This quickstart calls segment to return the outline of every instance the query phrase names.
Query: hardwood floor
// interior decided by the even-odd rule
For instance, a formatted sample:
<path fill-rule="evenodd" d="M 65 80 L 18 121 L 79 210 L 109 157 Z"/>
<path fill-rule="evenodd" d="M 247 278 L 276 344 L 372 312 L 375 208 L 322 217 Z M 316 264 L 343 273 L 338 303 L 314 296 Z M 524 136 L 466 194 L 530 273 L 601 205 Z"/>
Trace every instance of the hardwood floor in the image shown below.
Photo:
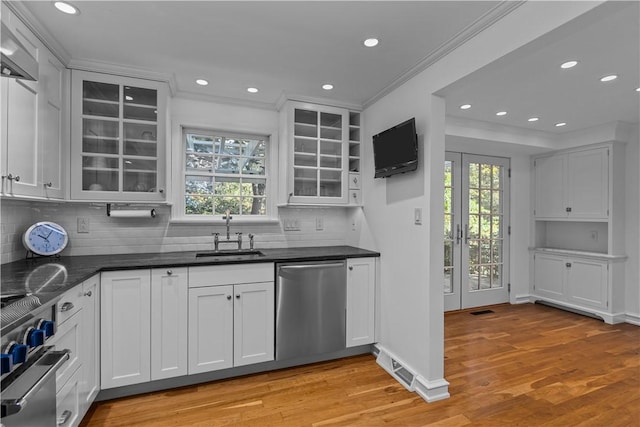
<path fill-rule="evenodd" d="M 229 425 L 252 426 L 511 426 L 640 426 L 640 328 L 629 324 L 607 325 L 601 321 L 543 306 L 529 304 L 516 306 L 492 306 L 493 313 L 475 316 L 466 311 L 445 315 L 445 377 L 450 383 L 451 398 L 428 404 L 415 394 L 407 391 L 377 365 L 373 356 L 368 355 L 244 377 L 95 404 L 85 418 L 81 426 L 218 426 Z"/>

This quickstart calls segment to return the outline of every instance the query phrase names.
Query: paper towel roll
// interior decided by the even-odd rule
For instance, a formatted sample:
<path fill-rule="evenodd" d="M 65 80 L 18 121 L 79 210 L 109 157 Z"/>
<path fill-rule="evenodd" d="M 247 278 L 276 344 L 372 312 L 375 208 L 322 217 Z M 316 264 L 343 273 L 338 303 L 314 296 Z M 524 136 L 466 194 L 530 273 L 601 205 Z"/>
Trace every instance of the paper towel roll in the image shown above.
<path fill-rule="evenodd" d="M 154 208 L 150 210 L 110 210 L 110 217 L 121 218 L 152 218 L 156 216 Z"/>

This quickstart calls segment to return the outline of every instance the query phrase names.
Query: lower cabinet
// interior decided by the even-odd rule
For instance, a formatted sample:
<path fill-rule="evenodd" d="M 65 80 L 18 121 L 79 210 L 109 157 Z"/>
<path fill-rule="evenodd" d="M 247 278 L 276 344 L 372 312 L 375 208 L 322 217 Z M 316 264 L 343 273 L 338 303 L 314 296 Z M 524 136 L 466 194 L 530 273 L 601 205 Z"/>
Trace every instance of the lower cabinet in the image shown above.
<path fill-rule="evenodd" d="M 69 350 L 69 358 L 56 373 L 56 400 L 58 425 L 66 427 L 77 426 L 96 397 L 99 390 L 99 347 L 100 343 L 99 316 L 99 274 L 89 279 L 63 294 L 58 304 L 56 333 L 51 339 L 57 350 Z"/>
<path fill-rule="evenodd" d="M 188 374 L 193 374 L 274 360 L 274 264 L 255 264 L 246 266 L 189 267 L 189 340 L 188 344 L 189 364 Z M 236 283 L 223 283 L 231 278 Z"/>
<path fill-rule="evenodd" d="M 615 323 L 616 309 L 615 304 L 620 298 L 620 292 L 616 292 L 613 285 L 614 273 L 610 270 L 621 268 L 619 264 L 612 264 L 606 260 L 592 259 L 569 255 L 558 255 L 539 252 L 534 254 L 534 283 L 533 290 L 534 298 L 540 297 L 542 299 L 595 313 L 609 323 Z"/>
<path fill-rule="evenodd" d="M 376 267 L 375 258 L 355 258 L 347 260 L 347 264 L 346 333 L 346 346 L 351 347 L 368 344 L 375 342 L 375 288 Z"/>
<path fill-rule="evenodd" d="M 183 268 L 117 271 L 102 273 L 101 288 L 101 388 L 105 389 L 135 384 L 187 374 L 186 356 L 187 318 L 187 267 Z"/>
<path fill-rule="evenodd" d="M 150 366 L 151 362 L 150 341 L 151 318 L 150 309 L 151 274 L 149 270 L 127 270 L 123 271 L 103 272 L 101 280 L 101 385 L 102 389 L 129 385 L 150 381 Z"/>

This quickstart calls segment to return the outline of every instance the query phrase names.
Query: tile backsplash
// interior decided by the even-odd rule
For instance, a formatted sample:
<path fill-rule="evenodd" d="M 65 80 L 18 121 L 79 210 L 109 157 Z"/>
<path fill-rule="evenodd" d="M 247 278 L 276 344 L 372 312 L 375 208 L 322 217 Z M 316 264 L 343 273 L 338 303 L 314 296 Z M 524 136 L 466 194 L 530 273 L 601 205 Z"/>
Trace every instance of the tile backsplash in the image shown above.
<path fill-rule="evenodd" d="M 156 218 L 115 218 L 107 216 L 105 204 L 67 203 L 10 200 L 4 199 L 0 204 L 2 250 L 0 262 L 4 263 L 24 258 L 26 252 L 22 244 L 22 233 L 34 222 L 46 220 L 56 222 L 65 228 L 69 234 L 69 243 L 62 255 L 85 255 L 184 251 L 213 249 L 213 232 L 219 232 L 223 238 L 227 230 L 223 224 L 196 224 L 170 223 L 171 206 L 156 206 Z M 305 246 L 347 245 L 348 227 L 348 210 L 343 208 L 280 208 L 278 214 L 279 222 L 266 224 L 231 224 L 231 233 L 242 232 L 244 236 L 243 247 L 249 247 L 247 233 L 255 234 L 255 248 L 273 248 Z M 88 226 L 89 233 L 78 233 L 78 218 L 82 218 Z M 299 230 L 285 232 L 283 224 L 294 220 Z M 230 244 L 220 248 L 233 248 Z M 140 209 L 143 207 L 132 207 L 129 209 Z"/>

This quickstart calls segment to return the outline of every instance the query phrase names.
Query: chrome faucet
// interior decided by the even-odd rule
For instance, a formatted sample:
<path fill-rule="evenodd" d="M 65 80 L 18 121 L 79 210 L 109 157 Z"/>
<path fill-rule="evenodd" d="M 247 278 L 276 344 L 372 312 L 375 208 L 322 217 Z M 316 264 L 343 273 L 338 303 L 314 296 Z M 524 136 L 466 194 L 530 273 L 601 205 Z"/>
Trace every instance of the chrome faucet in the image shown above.
<path fill-rule="evenodd" d="M 226 220 L 226 228 L 227 240 L 230 240 L 230 221 L 232 218 L 230 215 L 230 211 L 231 210 L 227 209 L 222 219 Z"/>
<path fill-rule="evenodd" d="M 214 236 L 214 250 L 217 251 L 219 250 L 219 243 L 237 243 L 238 247 L 238 251 L 242 249 L 242 233 L 240 232 L 235 233 L 237 237 L 235 240 L 231 240 L 230 233 L 230 221 L 232 218 L 230 214 L 230 210 L 226 210 L 225 215 L 221 218 L 226 221 L 226 240 L 220 241 L 219 237 L 219 233 L 212 233 Z M 250 239 L 252 243 L 252 238 L 250 238 Z"/>

